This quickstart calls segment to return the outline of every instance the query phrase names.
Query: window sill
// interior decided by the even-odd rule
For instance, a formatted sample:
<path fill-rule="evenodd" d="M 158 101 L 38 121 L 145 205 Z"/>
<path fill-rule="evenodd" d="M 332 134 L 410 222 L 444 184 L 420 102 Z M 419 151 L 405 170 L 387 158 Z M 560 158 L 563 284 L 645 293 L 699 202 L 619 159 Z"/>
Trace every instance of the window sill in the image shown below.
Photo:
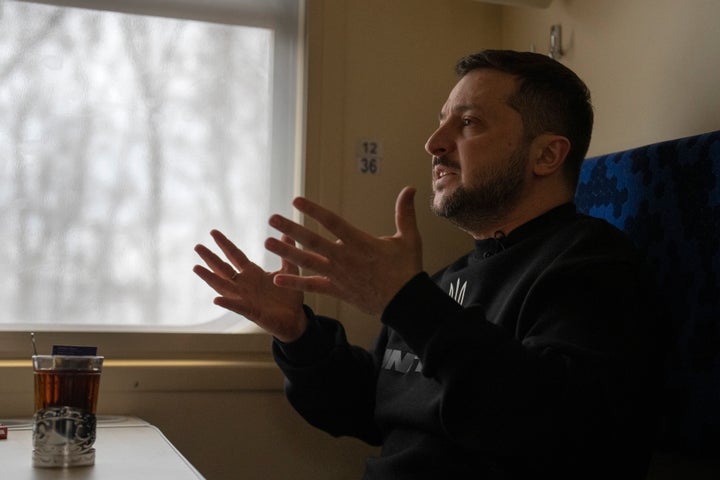
<path fill-rule="evenodd" d="M 101 392 L 162 392 L 263 391 L 281 391 L 283 387 L 283 376 L 268 352 L 233 356 L 220 356 L 201 358 L 153 359 L 105 359 L 101 382 Z M 0 360 L 0 395 L 11 393 L 28 393 L 33 391 L 32 365 L 30 358 Z"/>
<path fill-rule="evenodd" d="M 272 341 L 271 336 L 265 333 L 196 333 L 101 331 L 36 331 L 35 336 L 37 352 L 41 354 L 50 352 L 53 345 L 89 345 L 98 347 L 98 354 L 109 360 L 124 359 L 190 359 L 224 358 L 231 356 L 262 353 L 269 354 Z M 7 359 L 30 358 L 34 348 L 29 330 L 25 331 L 0 332 L 0 360 Z"/>

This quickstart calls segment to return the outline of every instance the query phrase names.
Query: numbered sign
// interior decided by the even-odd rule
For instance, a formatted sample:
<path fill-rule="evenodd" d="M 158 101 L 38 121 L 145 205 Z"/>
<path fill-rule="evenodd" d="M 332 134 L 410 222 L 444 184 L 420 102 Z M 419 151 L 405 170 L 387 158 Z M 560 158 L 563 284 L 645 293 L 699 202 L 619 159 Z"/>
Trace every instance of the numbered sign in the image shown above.
<path fill-rule="evenodd" d="M 382 158 L 382 144 L 377 140 L 360 140 L 357 145 L 357 160 L 358 170 L 361 174 L 374 175 L 378 174 L 380 170 L 380 166 Z"/>

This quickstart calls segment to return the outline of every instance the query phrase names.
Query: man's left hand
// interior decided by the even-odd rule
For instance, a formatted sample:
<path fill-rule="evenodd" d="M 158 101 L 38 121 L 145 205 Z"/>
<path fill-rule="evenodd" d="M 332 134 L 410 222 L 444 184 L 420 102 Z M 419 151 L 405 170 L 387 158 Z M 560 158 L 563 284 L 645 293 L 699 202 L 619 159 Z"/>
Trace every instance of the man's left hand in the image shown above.
<path fill-rule="evenodd" d="M 281 273 L 274 277 L 275 285 L 304 291 L 331 295 L 355 306 L 366 313 L 377 314 L 382 312 L 402 286 L 422 270 L 422 244 L 417 225 L 414 204 L 415 188 L 406 186 L 397 197 L 395 208 L 396 233 L 391 236 L 375 237 L 355 227 L 336 214 L 305 198 L 296 198 L 293 203 L 294 207 L 307 216 L 314 219 L 338 240 L 332 241 L 280 215 L 273 215 L 269 221 L 270 225 L 297 242 L 301 248 L 271 237 L 265 242 L 266 248 L 291 263 L 312 271 L 315 275 L 296 275 Z"/>

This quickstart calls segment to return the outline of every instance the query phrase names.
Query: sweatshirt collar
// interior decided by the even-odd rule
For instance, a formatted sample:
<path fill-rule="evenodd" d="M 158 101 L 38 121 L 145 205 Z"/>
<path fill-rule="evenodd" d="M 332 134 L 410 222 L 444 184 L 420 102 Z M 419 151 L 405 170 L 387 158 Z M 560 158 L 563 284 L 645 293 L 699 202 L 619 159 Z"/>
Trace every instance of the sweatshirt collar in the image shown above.
<path fill-rule="evenodd" d="M 496 232 L 493 238 L 489 238 L 475 241 L 475 249 L 472 256 L 480 259 L 487 258 L 524 239 L 538 232 L 551 227 L 559 222 L 563 222 L 573 217 L 576 212 L 575 203 L 569 202 L 552 209 L 537 217 L 514 229 L 507 235 L 501 231 Z"/>

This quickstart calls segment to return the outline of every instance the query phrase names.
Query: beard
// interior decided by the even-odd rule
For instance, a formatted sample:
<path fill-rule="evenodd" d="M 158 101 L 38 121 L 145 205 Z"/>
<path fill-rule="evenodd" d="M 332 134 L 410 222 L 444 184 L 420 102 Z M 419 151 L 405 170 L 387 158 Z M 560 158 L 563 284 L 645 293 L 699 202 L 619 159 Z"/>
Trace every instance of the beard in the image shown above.
<path fill-rule="evenodd" d="M 449 220 L 463 230 L 470 232 L 478 232 L 482 231 L 504 217 L 517 203 L 522 193 L 525 182 L 525 170 L 528 159 L 529 148 L 526 144 L 514 151 L 504 169 L 494 167 L 477 174 L 471 180 L 472 187 L 460 185 L 442 199 L 441 203 L 436 203 L 437 192 L 433 190 L 431 197 L 431 209 L 436 215 Z M 441 163 L 445 161 L 442 157 L 437 160 Z"/>

